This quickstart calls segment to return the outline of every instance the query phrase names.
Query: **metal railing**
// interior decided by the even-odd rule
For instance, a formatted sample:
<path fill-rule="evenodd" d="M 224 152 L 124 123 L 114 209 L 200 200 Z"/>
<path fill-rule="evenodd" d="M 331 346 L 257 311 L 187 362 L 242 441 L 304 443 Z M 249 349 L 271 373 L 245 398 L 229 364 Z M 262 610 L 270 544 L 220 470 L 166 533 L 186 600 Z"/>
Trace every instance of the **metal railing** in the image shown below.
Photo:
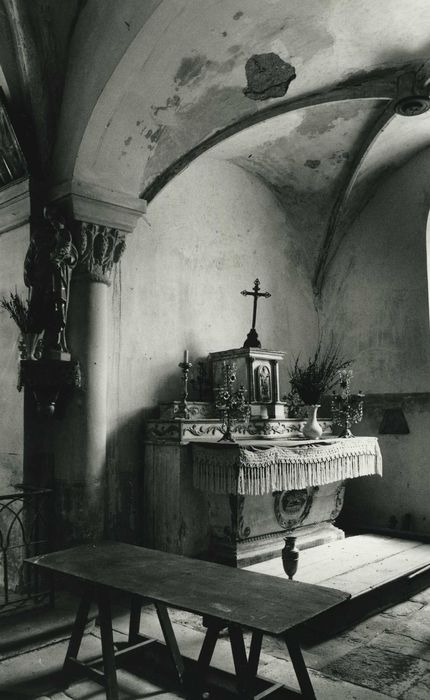
<path fill-rule="evenodd" d="M 49 540 L 52 491 L 48 489 L 37 489 L 19 484 L 11 488 L 9 493 L 0 495 L 0 615 L 39 606 L 49 601 L 53 595 L 50 579 L 41 575 L 36 567 L 24 565 L 24 558 L 49 552 Z"/>

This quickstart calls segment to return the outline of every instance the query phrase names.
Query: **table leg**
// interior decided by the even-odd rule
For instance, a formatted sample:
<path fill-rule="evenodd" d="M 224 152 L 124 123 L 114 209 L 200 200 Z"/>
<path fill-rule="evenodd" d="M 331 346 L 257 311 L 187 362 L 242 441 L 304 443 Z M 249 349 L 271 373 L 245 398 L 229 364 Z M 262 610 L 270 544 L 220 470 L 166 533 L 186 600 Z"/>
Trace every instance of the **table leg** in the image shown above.
<path fill-rule="evenodd" d="M 180 684 L 183 684 L 184 680 L 184 673 L 185 669 L 183 660 L 179 650 L 177 642 L 168 612 L 167 607 L 163 604 L 155 602 L 154 603 L 167 648 L 174 664 Z"/>
<path fill-rule="evenodd" d="M 258 631 L 254 631 L 252 634 L 251 642 L 248 660 L 248 665 L 250 681 L 253 682 L 257 674 L 261 650 L 263 634 Z"/>
<path fill-rule="evenodd" d="M 139 631 L 140 627 L 141 609 L 141 599 L 137 596 L 132 596 L 131 600 L 130 609 L 129 633 L 128 638 L 129 643 L 135 643 L 138 639 Z"/>
<path fill-rule="evenodd" d="M 298 643 L 294 637 L 290 635 L 286 635 L 285 638 L 286 645 L 290 656 L 303 697 L 307 700 L 316 700 L 316 698 L 300 647 Z"/>
<path fill-rule="evenodd" d="M 242 630 L 236 625 L 228 625 L 229 635 L 237 681 L 238 690 L 242 697 L 251 697 L 250 693 L 250 689 L 252 682 L 250 675 L 250 670 L 246 653 Z"/>
<path fill-rule="evenodd" d="M 91 598 L 88 592 L 84 592 L 80 601 L 73 626 L 70 640 L 68 646 L 63 667 L 63 671 L 67 678 L 71 676 L 72 670 L 70 667 L 69 660 L 77 658 L 88 618 L 88 615 L 91 603 Z"/>
<path fill-rule="evenodd" d="M 201 698 L 205 696 L 204 689 L 204 682 L 206 674 L 209 668 L 213 653 L 221 631 L 226 626 L 225 624 L 208 617 L 206 617 L 204 623 L 207 628 L 203 643 L 199 655 L 196 666 L 196 672 L 194 680 L 195 689 L 195 696 Z"/>
<path fill-rule="evenodd" d="M 104 672 L 106 696 L 107 700 L 118 700 L 118 696 L 117 681 L 113 640 L 111 606 L 108 592 L 99 590 L 97 595 L 98 601 L 99 616 Z"/>

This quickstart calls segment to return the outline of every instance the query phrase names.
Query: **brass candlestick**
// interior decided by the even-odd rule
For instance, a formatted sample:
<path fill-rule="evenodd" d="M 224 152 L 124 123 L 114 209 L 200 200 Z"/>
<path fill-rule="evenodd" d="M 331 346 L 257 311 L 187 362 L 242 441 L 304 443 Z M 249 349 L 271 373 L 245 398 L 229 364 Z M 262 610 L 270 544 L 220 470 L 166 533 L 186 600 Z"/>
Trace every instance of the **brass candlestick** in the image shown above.
<path fill-rule="evenodd" d="M 188 361 L 188 353 L 185 355 L 184 353 L 184 361 L 178 365 L 182 370 L 183 393 L 182 400 L 178 408 L 177 417 L 188 419 L 190 417 L 190 413 L 187 405 L 188 393 L 188 375 L 189 371 L 192 366 L 192 363 Z"/>

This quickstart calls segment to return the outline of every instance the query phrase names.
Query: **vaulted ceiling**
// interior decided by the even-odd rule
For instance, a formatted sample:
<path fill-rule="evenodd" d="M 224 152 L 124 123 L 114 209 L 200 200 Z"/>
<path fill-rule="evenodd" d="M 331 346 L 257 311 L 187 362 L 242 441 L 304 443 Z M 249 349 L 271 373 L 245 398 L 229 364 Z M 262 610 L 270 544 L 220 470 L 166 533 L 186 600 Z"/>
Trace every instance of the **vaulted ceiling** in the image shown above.
<path fill-rule="evenodd" d="M 430 145 L 430 112 L 426 112 L 430 73 L 430 5 L 427 0 L 240 0 L 52 0 L 3 0 L 1 19 L 0 77 L 19 133 L 30 120 L 53 186 L 74 182 L 150 201 L 172 177 L 199 156 L 229 160 L 256 175 L 277 192 L 294 227 L 318 228 L 321 251 L 315 263 L 315 284 L 320 284 L 324 268 L 344 230 L 369 197 L 379 179 Z M 249 58 L 270 53 L 294 67 L 296 75 L 283 95 L 256 100 L 246 93 L 247 82 L 245 68 Z"/>

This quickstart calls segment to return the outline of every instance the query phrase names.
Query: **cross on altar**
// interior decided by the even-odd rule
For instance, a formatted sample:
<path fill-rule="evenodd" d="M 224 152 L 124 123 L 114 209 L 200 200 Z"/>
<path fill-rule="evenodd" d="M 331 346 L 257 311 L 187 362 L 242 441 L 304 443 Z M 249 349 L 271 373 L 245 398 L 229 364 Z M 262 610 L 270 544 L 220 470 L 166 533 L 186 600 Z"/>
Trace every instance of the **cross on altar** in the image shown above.
<path fill-rule="evenodd" d="M 271 294 L 267 292 L 260 292 L 260 282 L 258 278 L 257 278 L 254 283 L 253 291 L 242 290 L 241 294 L 245 296 L 253 296 L 253 309 L 252 326 L 242 347 L 261 347 L 261 344 L 258 338 L 258 335 L 255 327 L 256 323 L 256 319 L 258 298 L 261 297 L 267 298 L 271 297 Z"/>

